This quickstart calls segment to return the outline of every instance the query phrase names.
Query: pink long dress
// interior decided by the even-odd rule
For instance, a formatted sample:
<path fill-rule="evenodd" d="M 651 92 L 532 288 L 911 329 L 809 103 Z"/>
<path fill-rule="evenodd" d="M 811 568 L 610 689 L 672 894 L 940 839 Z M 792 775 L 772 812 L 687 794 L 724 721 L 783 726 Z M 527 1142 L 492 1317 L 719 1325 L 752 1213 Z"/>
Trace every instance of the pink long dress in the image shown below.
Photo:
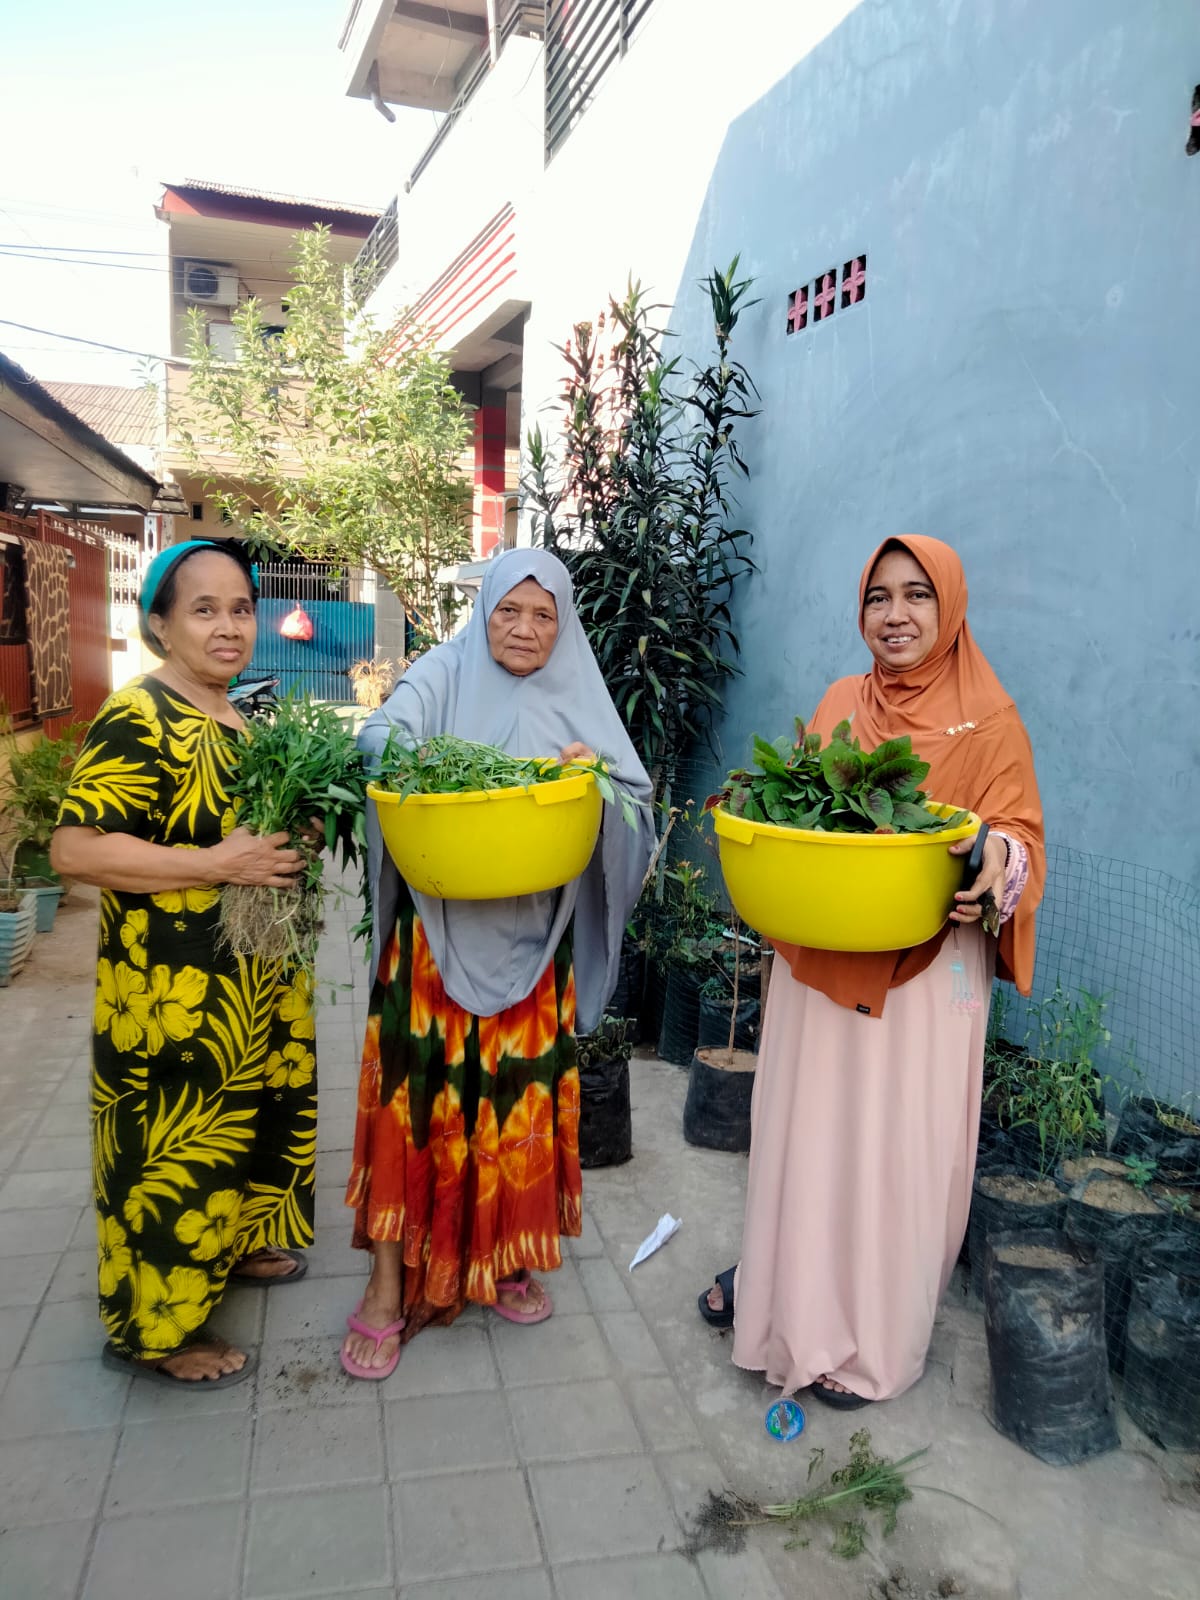
<path fill-rule="evenodd" d="M 864 1399 L 884 1400 L 901 1394 L 922 1376 L 936 1310 L 959 1252 L 967 1222 L 977 1144 L 984 1044 L 996 945 L 974 925 L 947 939 L 930 968 L 888 994 L 882 1019 L 859 1015 L 796 981 L 783 961 L 774 962 L 763 1026 L 752 1110 L 752 1136 L 742 1254 L 735 1285 L 734 1361 L 791 1394 L 827 1374 Z"/>

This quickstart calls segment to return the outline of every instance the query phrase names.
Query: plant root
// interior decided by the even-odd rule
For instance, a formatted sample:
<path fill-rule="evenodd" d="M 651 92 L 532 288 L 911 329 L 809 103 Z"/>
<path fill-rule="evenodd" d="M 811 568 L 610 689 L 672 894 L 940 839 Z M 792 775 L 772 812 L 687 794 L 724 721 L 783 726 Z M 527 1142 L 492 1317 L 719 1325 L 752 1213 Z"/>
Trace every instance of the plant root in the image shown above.
<path fill-rule="evenodd" d="M 311 966 L 315 957 L 322 914 L 323 895 L 319 887 L 279 889 L 253 885 L 226 885 L 221 892 L 220 937 L 222 946 L 237 956 L 258 957 L 268 963 Z"/>

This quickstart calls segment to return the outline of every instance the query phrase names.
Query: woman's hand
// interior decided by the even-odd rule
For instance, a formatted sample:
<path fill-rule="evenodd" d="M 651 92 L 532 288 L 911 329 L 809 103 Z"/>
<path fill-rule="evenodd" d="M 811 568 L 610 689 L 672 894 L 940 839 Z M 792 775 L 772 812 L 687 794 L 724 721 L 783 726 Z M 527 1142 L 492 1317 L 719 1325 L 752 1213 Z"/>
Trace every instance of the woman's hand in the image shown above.
<path fill-rule="evenodd" d="M 309 818 L 307 824 L 299 830 L 299 836 L 302 842 L 315 852 L 319 852 L 325 845 L 325 823 L 322 817 L 314 816 Z"/>
<path fill-rule="evenodd" d="M 591 763 L 597 760 L 596 753 L 587 745 L 578 740 L 569 744 L 560 752 L 559 759 L 560 764 L 566 765 L 572 762 L 580 762 Z"/>
<path fill-rule="evenodd" d="M 982 915 L 981 900 L 989 890 L 997 907 L 1003 903 L 1008 855 L 1006 842 L 994 832 L 989 833 L 984 845 L 983 865 L 971 889 L 957 891 L 955 898 L 955 908 L 950 914 L 950 921 L 965 924 L 979 921 Z M 968 855 L 974 846 L 976 835 L 949 846 L 949 853 L 959 856 Z"/>
<path fill-rule="evenodd" d="M 290 847 L 288 834 L 284 831 L 261 837 L 254 835 L 244 827 L 236 827 L 220 844 L 210 847 L 206 853 L 213 883 L 264 886 L 278 888 L 292 888 L 304 865 L 301 853 Z"/>

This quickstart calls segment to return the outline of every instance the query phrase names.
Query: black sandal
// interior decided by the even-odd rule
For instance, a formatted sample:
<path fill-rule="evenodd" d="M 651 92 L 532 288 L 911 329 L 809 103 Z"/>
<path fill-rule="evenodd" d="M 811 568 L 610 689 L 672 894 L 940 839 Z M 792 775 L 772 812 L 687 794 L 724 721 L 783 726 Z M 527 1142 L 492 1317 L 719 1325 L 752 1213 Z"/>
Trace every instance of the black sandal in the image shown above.
<path fill-rule="evenodd" d="M 734 1279 L 736 1270 L 736 1266 L 714 1277 L 714 1285 L 721 1289 L 723 1296 L 723 1306 L 719 1311 L 712 1308 L 708 1300 L 709 1290 L 702 1291 L 698 1298 L 698 1308 L 703 1319 L 712 1326 L 721 1329 L 731 1328 L 734 1323 Z"/>
<path fill-rule="evenodd" d="M 812 1396 L 831 1408 L 849 1411 L 864 1407 L 872 1403 L 870 1400 L 852 1393 L 833 1389 L 817 1380 L 813 1382 L 808 1391 Z"/>

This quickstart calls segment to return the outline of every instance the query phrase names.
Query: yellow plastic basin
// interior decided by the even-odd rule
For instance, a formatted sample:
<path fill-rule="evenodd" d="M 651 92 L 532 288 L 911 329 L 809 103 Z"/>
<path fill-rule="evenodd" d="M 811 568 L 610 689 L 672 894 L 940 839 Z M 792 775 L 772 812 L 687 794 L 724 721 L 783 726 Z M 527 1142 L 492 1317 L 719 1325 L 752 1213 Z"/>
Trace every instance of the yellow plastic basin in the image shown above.
<path fill-rule="evenodd" d="M 599 833 L 603 801 L 592 772 L 581 770 L 552 782 L 444 795 L 412 794 L 405 798 L 371 784 L 366 792 L 376 803 L 384 841 L 399 872 L 411 888 L 432 897 L 450 900 L 497 899 L 555 889 L 577 878 L 588 865 Z"/>
<path fill-rule="evenodd" d="M 963 874 L 963 858 L 949 855 L 947 846 L 977 833 L 980 823 L 973 815 L 962 825 L 936 834 L 837 834 L 753 822 L 717 807 L 713 813 L 723 874 L 730 898 L 741 918 L 765 937 L 814 948 L 844 951 L 897 950 L 919 945 L 937 933 L 947 919 Z M 960 808 L 931 804 L 943 817 Z"/>

